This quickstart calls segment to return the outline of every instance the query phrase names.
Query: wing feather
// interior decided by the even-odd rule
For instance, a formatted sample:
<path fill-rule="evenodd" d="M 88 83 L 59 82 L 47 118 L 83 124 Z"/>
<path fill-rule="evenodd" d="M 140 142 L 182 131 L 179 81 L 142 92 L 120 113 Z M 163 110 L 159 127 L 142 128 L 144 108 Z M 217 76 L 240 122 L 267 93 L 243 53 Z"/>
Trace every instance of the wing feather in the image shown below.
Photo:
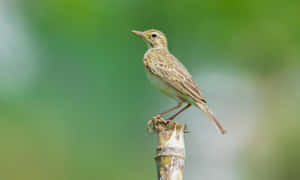
<path fill-rule="evenodd" d="M 199 102 L 206 103 L 206 102 L 199 88 L 188 71 L 187 70 L 181 62 L 179 61 L 172 55 L 163 56 L 157 53 L 154 55 L 152 54 L 151 58 L 145 60 L 144 62 L 146 67 L 153 75 L 158 77 L 167 84 L 171 87 L 175 89 L 183 96 L 188 96 L 192 98 L 195 102 Z M 158 59 L 153 59 L 153 58 L 157 58 Z"/>

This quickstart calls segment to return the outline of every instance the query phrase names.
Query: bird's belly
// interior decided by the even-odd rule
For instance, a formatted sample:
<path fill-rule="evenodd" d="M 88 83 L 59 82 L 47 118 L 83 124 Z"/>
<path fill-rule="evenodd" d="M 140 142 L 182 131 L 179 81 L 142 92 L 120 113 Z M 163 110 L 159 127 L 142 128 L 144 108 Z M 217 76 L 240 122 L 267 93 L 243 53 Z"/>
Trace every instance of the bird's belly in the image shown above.
<path fill-rule="evenodd" d="M 165 95 L 178 101 L 181 101 L 178 95 L 178 93 L 175 89 L 171 87 L 167 84 L 164 82 L 159 78 L 153 75 L 148 71 L 146 69 L 147 76 L 152 85 L 162 93 Z"/>

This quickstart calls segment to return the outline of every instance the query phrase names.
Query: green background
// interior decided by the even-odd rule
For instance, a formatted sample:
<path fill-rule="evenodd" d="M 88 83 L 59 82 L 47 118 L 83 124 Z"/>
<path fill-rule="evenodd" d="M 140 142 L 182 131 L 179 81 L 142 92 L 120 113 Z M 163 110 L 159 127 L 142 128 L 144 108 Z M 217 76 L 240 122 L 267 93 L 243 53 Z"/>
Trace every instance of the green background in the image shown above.
<path fill-rule="evenodd" d="M 135 179 L 149 180 L 157 178 L 154 160 L 156 137 L 146 133 L 146 123 L 152 116 L 176 104 L 153 89 L 146 78 L 142 62 L 143 55 L 146 50 L 146 45 L 140 38 L 132 34 L 131 30 L 159 29 L 167 35 L 171 52 L 185 64 L 202 90 L 211 107 L 229 133 L 225 136 L 220 136 L 207 118 L 194 107 L 177 117 L 178 122 L 185 122 L 191 131 L 185 138 L 187 154 L 185 173 L 186 179 L 218 179 L 293 180 L 300 179 L 300 124 L 299 120 L 300 94 L 300 40 L 299 1 L 253 0 L 174 1 L 108 0 L 45 0 L 41 1 L 29 0 L 0 0 L 0 180 L 30 180 Z"/>

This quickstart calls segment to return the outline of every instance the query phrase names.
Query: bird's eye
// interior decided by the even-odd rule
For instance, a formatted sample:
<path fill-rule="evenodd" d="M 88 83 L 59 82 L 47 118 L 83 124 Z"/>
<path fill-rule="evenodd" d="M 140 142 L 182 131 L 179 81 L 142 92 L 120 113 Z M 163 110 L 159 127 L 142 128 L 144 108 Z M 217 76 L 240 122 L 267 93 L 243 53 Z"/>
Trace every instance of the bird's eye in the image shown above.
<path fill-rule="evenodd" d="M 153 34 L 151 35 L 153 38 L 157 36 L 157 34 Z"/>

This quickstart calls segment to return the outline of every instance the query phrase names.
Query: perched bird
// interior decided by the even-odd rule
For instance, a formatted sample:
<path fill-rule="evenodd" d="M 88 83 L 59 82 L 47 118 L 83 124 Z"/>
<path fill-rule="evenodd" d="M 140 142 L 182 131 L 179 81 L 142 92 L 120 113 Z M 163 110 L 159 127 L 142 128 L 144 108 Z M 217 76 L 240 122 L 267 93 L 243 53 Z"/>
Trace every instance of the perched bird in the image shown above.
<path fill-rule="evenodd" d="M 210 120 L 214 123 L 221 134 L 225 134 L 225 131 L 221 125 L 216 119 L 211 110 L 208 108 L 207 103 L 202 94 L 199 88 L 195 82 L 190 74 L 181 62 L 174 56 L 169 52 L 168 47 L 167 40 L 164 34 L 157 30 L 151 29 L 153 30 L 147 30 L 143 32 L 137 31 L 131 31 L 135 34 L 143 38 L 149 47 L 147 51 L 144 56 L 143 61 L 147 75 L 152 84 L 162 93 L 174 99 L 178 102 L 178 105 L 161 113 L 156 116 L 160 117 L 168 113 L 181 107 L 184 102 L 188 104 L 168 119 L 169 120 L 173 120 L 174 118 L 192 105 L 194 105 L 201 110 L 206 113 Z"/>

